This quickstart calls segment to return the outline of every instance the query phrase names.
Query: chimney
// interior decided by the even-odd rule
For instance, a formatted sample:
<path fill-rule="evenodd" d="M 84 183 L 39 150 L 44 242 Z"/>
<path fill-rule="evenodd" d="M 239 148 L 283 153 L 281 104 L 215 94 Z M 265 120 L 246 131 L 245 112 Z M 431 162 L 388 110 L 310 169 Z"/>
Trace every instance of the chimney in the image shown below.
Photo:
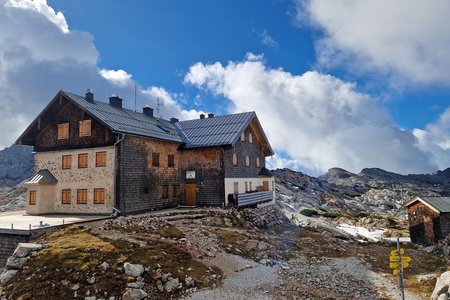
<path fill-rule="evenodd" d="M 122 100 L 124 99 L 122 99 L 117 96 L 113 94 L 110 98 L 109 96 L 109 104 L 114 107 L 121 108 L 122 108 Z"/>
<path fill-rule="evenodd" d="M 153 109 L 151 107 L 147 106 L 143 107 L 143 114 L 149 117 L 153 117 Z"/>
<path fill-rule="evenodd" d="M 170 122 L 173 123 L 179 122 L 179 119 L 177 118 L 172 117 L 171 119 L 170 117 Z"/>
<path fill-rule="evenodd" d="M 91 88 L 89 88 L 86 93 L 85 96 L 86 101 L 93 103 L 94 100 L 94 96 Z"/>
<path fill-rule="evenodd" d="M 205 115 L 204 114 L 200 114 L 200 119 L 205 119 Z"/>
<path fill-rule="evenodd" d="M 208 118 L 213 118 L 214 116 L 214 114 L 212 113 L 208 113 Z"/>

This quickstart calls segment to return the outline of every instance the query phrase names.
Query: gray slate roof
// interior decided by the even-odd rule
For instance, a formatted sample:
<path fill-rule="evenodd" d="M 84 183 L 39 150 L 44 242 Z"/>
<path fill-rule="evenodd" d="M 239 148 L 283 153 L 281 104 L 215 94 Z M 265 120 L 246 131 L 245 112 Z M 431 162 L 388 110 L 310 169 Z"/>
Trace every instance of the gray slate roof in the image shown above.
<path fill-rule="evenodd" d="M 70 99 L 106 125 L 112 130 L 116 132 L 136 135 L 150 137 L 163 140 L 167 140 L 181 143 L 182 141 L 178 133 L 173 124 L 166 120 L 159 118 L 154 118 L 147 116 L 142 113 L 135 112 L 124 108 L 118 108 L 103 102 L 97 101 L 89 102 L 83 97 L 67 92 L 62 92 Z"/>
<path fill-rule="evenodd" d="M 444 213 L 450 212 L 450 197 L 418 197 L 406 203 L 405 202 L 405 206 L 408 206 L 414 202 L 416 202 L 414 200 L 418 198 L 432 207 L 441 212 Z"/>
<path fill-rule="evenodd" d="M 28 181 L 27 180 L 26 184 L 56 184 L 58 181 L 48 169 L 45 169 L 41 170 Z"/>
<path fill-rule="evenodd" d="M 240 135 L 245 129 L 256 115 L 254 112 L 246 112 L 248 113 L 243 113 L 214 117 L 212 118 L 198 119 L 178 122 L 177 125 L 182 133 L 184 142 L 186 143 L 185 148 L 193 148 L 219 146 L 232 145 L 239 139 Z"/>

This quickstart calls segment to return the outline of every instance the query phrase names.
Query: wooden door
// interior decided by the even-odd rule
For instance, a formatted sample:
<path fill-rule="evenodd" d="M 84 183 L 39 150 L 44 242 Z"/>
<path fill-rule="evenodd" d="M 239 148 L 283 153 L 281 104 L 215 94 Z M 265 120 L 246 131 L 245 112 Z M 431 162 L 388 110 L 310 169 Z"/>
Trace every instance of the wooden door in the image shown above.
<path fill-rule="evenodd" d="M 268 191 L 269 189 L 269 182 L 267 181 L 263 181 L 263 191 Z"/>
<path fill-rule="evenodd" d="M 187 206 L 195 206 L 196 204 L 196 183 L 187 183 L 189 184 L 185 184 L 185 201 Z"/>
<path fill-rule="evenodd" d="M 430 216 L 424 216 L 425 234 L 425 242 L 427 245 L 431 245 L 434 244 L 435 237 L 434 236 L 433 222 Z"/>

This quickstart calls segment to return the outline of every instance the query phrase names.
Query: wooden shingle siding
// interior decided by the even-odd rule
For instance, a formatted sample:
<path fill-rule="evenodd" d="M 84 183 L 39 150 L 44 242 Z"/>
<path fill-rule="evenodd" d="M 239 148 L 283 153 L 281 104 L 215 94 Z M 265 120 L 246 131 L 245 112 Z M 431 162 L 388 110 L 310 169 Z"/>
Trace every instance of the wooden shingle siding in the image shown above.
<path fill-rule="evenodd" d="M 177 149 L 180 144 L 151 139 L 131 136 L 126 136 L 122 142 L 118 144 L 118 164 L 119 168 L 116 173 L 116 204 L 121 211 L 125 213 L 137 212 L 167 208 L 177 206 L 179 202 L 178 197 L 174 197 L 173 193 L 169 193 L 167 199 L 162 199 L 163 189 L 163 185 L 172 188 L 173 184 L 179 182 L 178 153 Z M 174 153 L 174 167 L 168 167 L 168 153 Z M 153 153 L 158 153 L 159 161 L 159 166 L 153 166 Z"/>

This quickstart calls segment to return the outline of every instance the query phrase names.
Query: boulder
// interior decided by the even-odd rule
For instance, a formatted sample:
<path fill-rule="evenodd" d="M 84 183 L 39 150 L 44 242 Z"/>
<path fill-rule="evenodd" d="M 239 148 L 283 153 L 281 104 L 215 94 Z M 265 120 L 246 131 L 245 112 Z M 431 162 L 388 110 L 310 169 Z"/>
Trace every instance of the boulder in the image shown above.
<path fill-rule="evenodd" d="M 24 257 L 28 256 L 31 252 L 42 249 L 42 245 L 41 244 L 29 243 L 19 243 L 15 250 L 13 254 L 13 256 L 21 258 Z"/>
<path fill-rule="evenodd" d="M 447 299 L 446 296 L 449 290 L 450 282 L 450 271 L 447 271 L 442 274 L 437 280 L 434 290 L 431 296 L 431 300 L 436 300 L 441 299 L 441 295 L 443 295 L 446 297 L 443 299 Z"/>
<path fill-rule="evenodd" d="M 6 264 L 6 268 L 9 269 L 14 269 L 18 270 L 22 268 L 25 263 L 28 259 L 29 258 L 24 257 L 20 257 L 10 256 L 7 260 Z"/>
<path fill-rule="evenodd" d="M 7 282 L 8 282 L 17 274 L 19 270 L 7 270 L 0 274 L 0 284 L 1 286 L 5 286 Z"/>
<path fill-rule="evenodd" d="M 144 268 L 142 265 L 136 264 L 131 264 L 126 262 L 123 267 L 124 267 L 125 274 L 135 277 L 141 276 L 144 272 Z"/>
<path fill-rule="evenodd" d="M 176 289 L 177 289 L 180 284 L 179 279 L 177 278 L 167 281 L 164 285 L 164 289 L 169 293 Z"/>
<path fill-rule="evenodd" d="M 145 298 L 149 296 L 148 295 L 144 290 L 140 289 L 132 288 L 128 288 L 122 296 L 122 300 L 140 300 Z"/>

